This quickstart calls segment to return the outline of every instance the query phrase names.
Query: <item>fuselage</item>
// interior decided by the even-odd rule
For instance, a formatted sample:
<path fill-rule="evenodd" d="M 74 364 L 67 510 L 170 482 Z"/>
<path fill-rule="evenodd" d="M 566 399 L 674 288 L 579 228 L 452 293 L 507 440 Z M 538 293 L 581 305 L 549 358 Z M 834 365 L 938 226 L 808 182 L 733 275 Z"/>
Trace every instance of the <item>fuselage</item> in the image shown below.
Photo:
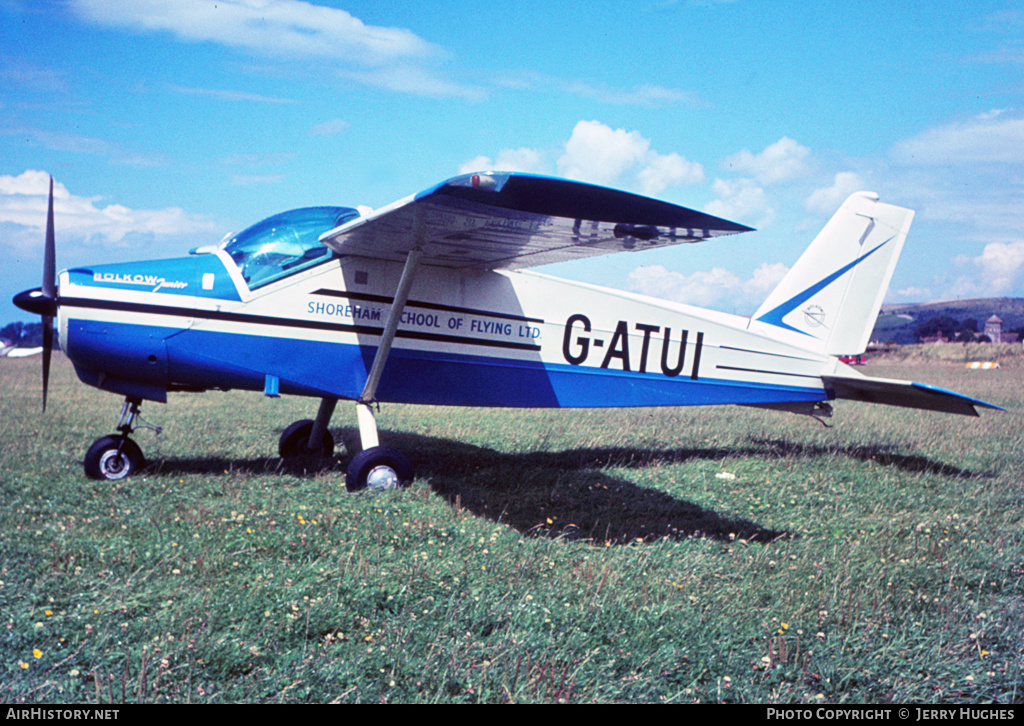
<path fill-rule="evenodd" d="M 748 320 L 525 271 L 462 270 L 424 265 L 416 275 L 376 397 L 379 401 L 472 406 L 567 407 L 738 404 L 765 405 L 825 400 L 821 374 L 833 372 L 836 360 L 746 330 Z M 266 249 L 251 245 L 246 258 L 228 244 L 182 258 L 71 269 L 60 274 L 58 321 L 60 344 L 85 383 L 126 396 L 161 401 L 173 390 L 240 389 L 341 399 L 358 399 L 389 315 L 402 264 L 363 258 L 291 249 L 297 263 L 259 257 Z M 273 275 L 260 272 L 263 262 L 272 267 Z"/>

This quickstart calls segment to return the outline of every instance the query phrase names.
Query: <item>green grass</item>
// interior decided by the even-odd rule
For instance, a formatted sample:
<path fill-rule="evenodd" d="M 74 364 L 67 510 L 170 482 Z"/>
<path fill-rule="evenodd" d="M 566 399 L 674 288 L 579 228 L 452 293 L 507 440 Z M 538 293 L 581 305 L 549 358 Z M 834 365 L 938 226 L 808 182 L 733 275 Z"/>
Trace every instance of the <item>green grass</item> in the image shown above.
<path fill-rule="evenodd" d="M 1024 651 L 1024 528 L 1021 521 L 1024 395 L 1019 367 L 973 373 L 954 363 L 891 360 L 869 365 L 868 374 L 926 381 L 998 403 L 1009 409 L 973 419 L 840 402 L 832 429 L 804 417 L 734 407 L 577 411 L 511 411 L 382 406 L 382 441 L 403 449 L 418 467 L 412 488 L 382 495 L 345 493 L 345 443 L 355 441 L 354 416 L 343 405 L 333 421 L 340 455 L 315 469 L 287 468 L 275 457 L 278 433 L 293 420 L 312 416 L 317 402 L 238 393 L 173 396 L 168 406 L 146 404 L 142 415 L 165 429 L 136 435 L 151 465 L 138 476 L 119 484 L 92 482 L 83 476 L 81 460 L 91 441 L 112 429 L 121 401 L 78 383 L 65 359 L 56 358 L 47 414 L 39 415 L 39 360 L 0 360 L 0 618 L 0 700 L 7 702 L 761 702 L 1020 702 Z"/>

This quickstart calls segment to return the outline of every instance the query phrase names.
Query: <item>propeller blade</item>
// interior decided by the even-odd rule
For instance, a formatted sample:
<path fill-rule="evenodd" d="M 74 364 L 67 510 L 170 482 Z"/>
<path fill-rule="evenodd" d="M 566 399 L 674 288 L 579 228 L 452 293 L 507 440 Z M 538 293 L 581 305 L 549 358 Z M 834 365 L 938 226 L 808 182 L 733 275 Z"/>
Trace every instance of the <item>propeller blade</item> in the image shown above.
<path fill-rule="evenodd" d="M 45 412 L 47 397 L 50 365 L 54 335 L 54 320 L 58 307 L 56 276 L 53 189 L 54 183 L 51 175 L 50 180 L 46 236 L 45 242 L 42 287 L 24 291 L 15 296 L 13 300 L 14 304 L 25 311 L 41 315 L 43 326 L 43 411 Z"/>
<path fill-rule="evenodd" d="M 47 222 L 44 255 L 42 290 L 43 296 L 49 300 L 51 305 L 55 310 L 56 290 L 56 273 L 55 250 L 53 178 L 51 175 L 50 179 Z M 50 366 L 53 344 L 53 315 L 43 315 L 42 393 L 42 410 L 45 414 L 47 399 Z"/>
<path fill-rule="evenodd" d="M 53 318 L 46 315 L 43 319 L 43 340 L 42 363 L 42 411 L 45 412 L 46 408 L 50 365 L 53 342 Z"/>
<path fill-rule="evenodd" d="M 48 210 L 44 257 L 42 292 L 46 297 L 51 299 L 55 298 L 56 288 L 55 237 L 54 228 L 53 179 L 51 175 L 50 180 Z"/>

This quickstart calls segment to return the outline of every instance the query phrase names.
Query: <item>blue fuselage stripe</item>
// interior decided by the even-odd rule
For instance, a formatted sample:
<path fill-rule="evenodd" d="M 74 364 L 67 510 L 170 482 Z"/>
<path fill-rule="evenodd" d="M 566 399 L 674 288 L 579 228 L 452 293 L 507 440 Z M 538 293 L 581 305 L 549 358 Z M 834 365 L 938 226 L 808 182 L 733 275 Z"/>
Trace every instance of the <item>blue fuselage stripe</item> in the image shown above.
<path fill-rule="evenodd" d="M 82 321 L 69 318 L 67 351 L 85 381 L 95 385 L 109 375 L 116 379 L 120 394 L 138 378 L 141 397 L 150 398 L 154 386 L 169 390 L 195 388 L 228 388 L 263 391 L 267 375 L 279 378 L 281 394 L 355 399 L 360 395 L 377 346 L 346 343 L 122 323 Z M 605 368 L 442 351 L 394 347 L 391 353 L 376 395 L 380 401 L 448 405 L 512 407 L 602 407 L 671 405 L 752 404 L 823 400 L 823 387 L 786 385 L 632 372 Z M 275 325 L 309 326 L 301 322 L 271 317 Z M 241 316 L 246 323 L 264 322 L 252 316 Z M 378 337 L 379 328 L 360 331 Z M 362 327 L 330 324 L 329 329 Z M 176 310 L 175 315 L 187 316 L 191 311 Z"/>

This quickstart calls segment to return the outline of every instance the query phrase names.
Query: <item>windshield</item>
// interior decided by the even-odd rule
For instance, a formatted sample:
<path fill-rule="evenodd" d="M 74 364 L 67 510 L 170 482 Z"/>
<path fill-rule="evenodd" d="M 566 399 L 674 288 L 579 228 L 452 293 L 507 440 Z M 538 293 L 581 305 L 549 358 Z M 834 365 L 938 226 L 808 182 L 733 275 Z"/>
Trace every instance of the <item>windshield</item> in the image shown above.
<path fill-rule="evenodd" d="M 254 289 L 329 259 L 333 252 L 320 243 L 318 238 L 323 233 L 357 217 L 359 213 L 354 209 L 338 207 L 315 207 L 292 210 L 270 217 L 250 227 L 228 240 L 223 247 L 239 268 L 249 288 Z"/>

